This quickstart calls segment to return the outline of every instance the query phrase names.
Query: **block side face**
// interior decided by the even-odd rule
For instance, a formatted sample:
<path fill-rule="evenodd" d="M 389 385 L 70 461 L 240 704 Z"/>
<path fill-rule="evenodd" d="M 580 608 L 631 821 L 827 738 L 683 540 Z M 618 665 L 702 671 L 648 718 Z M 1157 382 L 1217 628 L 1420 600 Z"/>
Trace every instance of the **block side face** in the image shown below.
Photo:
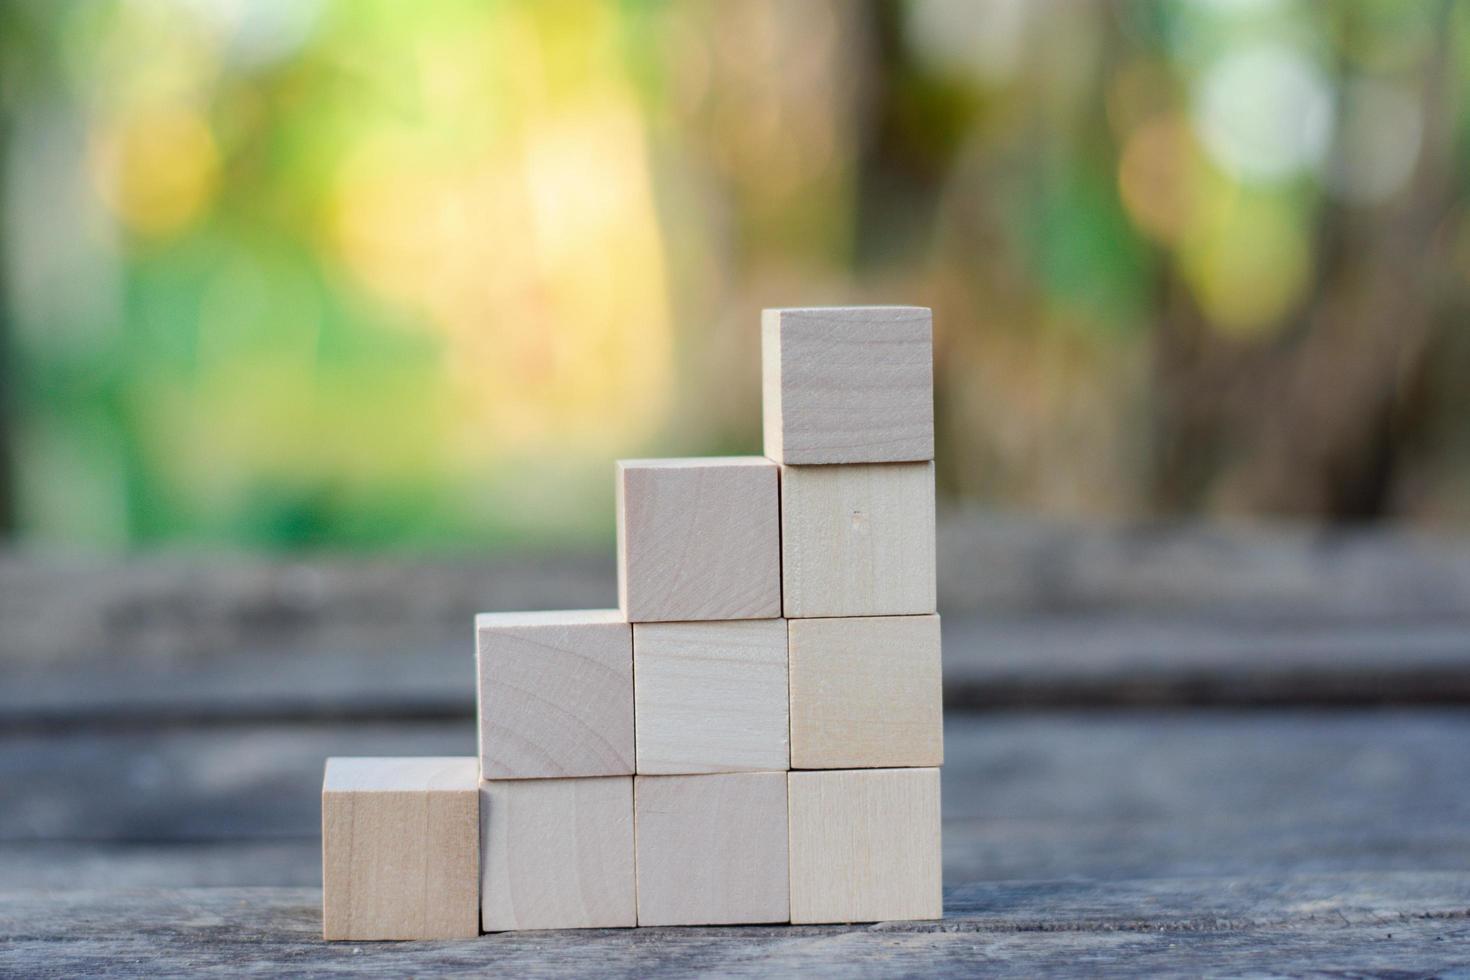
<path fill-rule="evenodd" d="M 335 798 L 324 791 L 322 797 L 322 812 L 323 938 L 327 940 L 353 939 L 352 904 L 352 860 L 353 852 L 351 799 L 338 793 Z"/>
<path fill-rule="evenodd" d="M 781 311 L 768 309 L 762 312 L 761 322 L 762 378 L 762 413 L 763 451 L 765 456 L 777 462 L 783 462 L 783 425 L 782 406 L 780 328 Z"/>
<path fill-rule="evenodd" d="M 790 621 L 791 763 L 793 769 L 850 769 L 888 767 L 935 767 L 943 762 L 942 663 L 938 615 L 794 620 Z"/>
<path fill-rule="evenodd" d="M 622 621 L 579 625 L 479 629 L 478 654 L 481 773 L 490 779 L 588 777 L 632 774 L 634 762 L 631 627 Z"/>
<path fill-rule="evenodd" d="M 701 925 L 784 922 L 790 919 L 786 773 L 737 773 L 733 774 L 636 777 L 638 915 L 639 925 Z"/>
<path fill-rule="evenodd" d="M 785 620 L 777 619 L 717 622 L 636 624 L 634 630 L 636 748 L 638 773 L 669 774 L 785 770 L 789 763 L 788 681 Z"/>
<path fill-rule="evenodd" d="M 792 486 L 793 468 L 783 464 L 780 468 L 778 482 L 780 541 L 781 606 L 783 618 L 789 619 L 801 615 L 802 595 L 805 584 L 804 568 L 812 559 L 807 553 L 812 544 L 813 532 L 808 530 L 811 520 L 803 515 L 812 505 L 797 498 L 801 488 Z"/>
<path fill-rule="evenodd" d="M 481 784 L 481 917 L 485 931 L 630 927 L 636 924 L 632 776 L 583 779 L 485 782 Z"/>
<path fill-rule="evenodd" d="M 940 848 L 940 782 L 938 769 L 881 769 L 877 770 L 790 773 L 790 805 L 791 914 L 793 923 L 853 922 L 942 918 L 942 870 Z"/>
<path fill-rule="evenodd" d="M 409 792 L 397 790 L 325 790 L 323 796 L 323 934 L 326 939 L 387 940 L 473 937 L 478 934 L 478 889 L 477 794 L 456 789 Z"/>
<path fill-rule="evenodd" d="M 638 622 L 776 618 L 780 615 L 780 569 L 777 470 L 768 460 L 760 459 L 732 465 L 624 468 L 620 514 L 623 536 L 620 552 L 620 590 L 627 620 Z"/>
<path fill-rule="evenodd" d="M 426 871 L 424 895 L 427 907 L 424 939 L 472 938 L 479 935 L 479 799 L 477 775 L 469 792 L 432 792 L 427 797 L 427 835 L 424 842 Z"/>
<path fill-rule="evenodd" d="M 424 836 L 413 832 L 427 823 L 427 799 L 421 794 L 355 794 L 349 805 L 352 825 L 351 864 L 348 906 L 352 933 L 358 938 L 407 939 L 422 936 L 427 930 L 427 850 Z"/>
<path fill-rule="evenodd" d="M 853 307 L 770 311 L 778 320 L 779 345 L 780 449 L 779 461 L 798 465 L 922 461 L 934 459 L 932 317 L 930 310 L 917 307 Z"/>
<path fill-rule="evenodd" d="M 781 475 L 782 570 L 783 612 L 789 618 L 927 614 L 935 612 L 936 591 L 935 512 L 933 462 L 839 466 L 784 466 Z"/>
<path fill-rule="evenodd" d="M 615 519 L 615 542 L 616 572 L 619 610 L 625 620 L 630 619 L 627 589 L 628 572 L 627 563 L 627 533 L 625 521 L 625 490 L 626 470 L 620 461 L 615 465 L 614 484 Z"/>

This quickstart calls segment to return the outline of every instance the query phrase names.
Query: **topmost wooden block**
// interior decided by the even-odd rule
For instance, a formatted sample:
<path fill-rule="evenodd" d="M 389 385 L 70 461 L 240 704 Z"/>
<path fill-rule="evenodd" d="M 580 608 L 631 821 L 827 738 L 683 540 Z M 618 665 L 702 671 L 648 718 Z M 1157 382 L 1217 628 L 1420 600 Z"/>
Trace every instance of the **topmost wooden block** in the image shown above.
<path fill-rule="evenodd" d="M 764 454 L 777 462 L 795 465 L 926 461 L 934 459 L 933 412 L 932 318 L 927 307 L 892 307 L 769 309 L 762 313 Z"/>

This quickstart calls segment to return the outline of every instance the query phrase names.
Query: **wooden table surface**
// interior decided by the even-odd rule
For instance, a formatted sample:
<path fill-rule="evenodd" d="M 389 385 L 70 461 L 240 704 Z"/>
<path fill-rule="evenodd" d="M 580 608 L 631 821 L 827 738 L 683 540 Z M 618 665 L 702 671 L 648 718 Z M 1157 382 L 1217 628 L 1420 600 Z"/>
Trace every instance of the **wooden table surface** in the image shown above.
<path fill-rule="evenodd" d="M 327 944 L 319 940 L 319 789 L 322 759 L 332 754 L 471 754 L 474 723 L 468 613 L 476 609 L 609 603 L 609 564 L 575 557 L 425 564 L 165 556 L 108 560 L 10 554 L 0 565 L 0 976 L 489 973 L 518 975 L 1013 974 L 1470 974 L 1470 546 L 1388 534 L 1345 537 L 1190 529 L 1094 532 L 1017 522 L 963 519 L 942 536 L 947 712 L 944 793 L 945 920 L 847 927 L 766 927 L 505 934 L 467 942 Z"/>

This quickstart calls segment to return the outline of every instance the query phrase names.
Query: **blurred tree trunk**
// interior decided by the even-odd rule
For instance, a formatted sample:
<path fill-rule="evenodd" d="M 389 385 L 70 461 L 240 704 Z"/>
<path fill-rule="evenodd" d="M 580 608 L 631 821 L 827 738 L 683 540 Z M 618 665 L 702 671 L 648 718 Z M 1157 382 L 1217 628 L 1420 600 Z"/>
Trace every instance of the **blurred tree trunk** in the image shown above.
<path fill-rule="evenodd" d="M 1154 373 L 1159 400 L 1155 417 L 1153 497 L 1164 512 L 1184 512 L 1217 507 L 1353 521 L 1381 518 L 1391 513 L 1404 444 L 1414 435 L 1415 413 L 1431 341 L 1446 315 L 1431 298 L 1444 293 L 1427 279 L 1438 265 L 1427 256 L 1455 199 L 1456 95 L 1449 72 L 1450 4 L 1440 6 L 1442 24 L 1421 75 L 1424 134 L 1416 172 L 1408 188 L 1370 217 L 1335 206 L 1325 214 L 1317 244 L 1318 270 L 1312 303 L 1277 341 L 1255 343 L 1223 337 L 1206 323 L 1181 281 L 1166 284 L 1165 319 L 1155 347 Z"/>

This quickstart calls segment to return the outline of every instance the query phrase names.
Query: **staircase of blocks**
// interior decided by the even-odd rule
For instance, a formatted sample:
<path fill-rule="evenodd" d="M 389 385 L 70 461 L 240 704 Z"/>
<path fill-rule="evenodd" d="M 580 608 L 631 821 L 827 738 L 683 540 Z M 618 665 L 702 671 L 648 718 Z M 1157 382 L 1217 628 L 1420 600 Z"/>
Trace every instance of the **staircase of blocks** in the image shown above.
<path fill-rule="evenodd" d="M 942 753 L 941 645 L 936 593 L 931 311 L 915 307 L 767 309 L 761 316 L 764 457 L 624 460 L 615 464 L 619 610 L 486 613 L 476 617 L 478 758 L 330 758 L 323 784 L 323 929 L 328 940 L 441 939 L 517 930 L 758 923 L 835 923 L 941 917 L 940 772 Z"/>

